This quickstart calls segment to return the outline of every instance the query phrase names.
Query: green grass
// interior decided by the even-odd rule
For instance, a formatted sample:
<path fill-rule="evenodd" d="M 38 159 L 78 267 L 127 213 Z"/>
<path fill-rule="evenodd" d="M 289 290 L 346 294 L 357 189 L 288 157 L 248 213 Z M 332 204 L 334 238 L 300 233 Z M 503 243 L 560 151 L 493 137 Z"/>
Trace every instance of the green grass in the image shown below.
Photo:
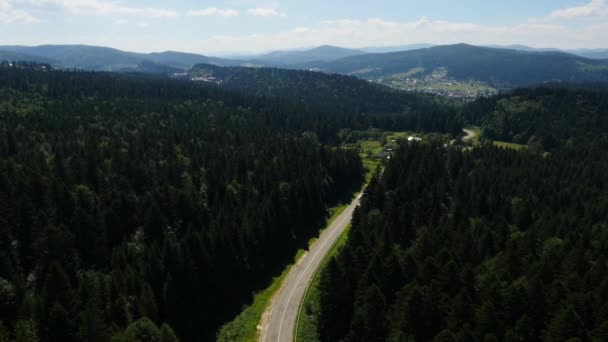
<path fill-rule="evenodd" d="M 330 226 L 341 213 L 347 208 L 349 204 L 345 204 L 330 208 L 328 210 L 329 217 L 325 225 L 325 229 Z M 318 236 L 310 239 L 308 243 L 309 248 L 318 240 Z M 302 250 L 297 251 L 302 253 L 297 255 L 295 260 L 299 260 L 299 257 L 303 255 L 306 251 Z M 319 237 L 322 232 L 322 230 L 319 234 Z"/>
<path fill-rule="evenodd" d="M 380 141 L 372 140 L 366 140 L 361 142 L 361 148 L 363 149 L 363 153 L 367 153 L 369 151 L 374 154 L 380 153 L 383 151 L 383 147 Z"/>
<path fill-rule="evenodd" d="M 472 139 L 468 141 L 475 146 L 476 146 L 480 145 L 481 141 L 481 129 L 478 127 L 465 127 L 465 129 L 472 131 L 475 133 L 475 137 Z"/>
<path fill-rule="evenodd" d="M 242 312 L 232 321 L 223 325 L 219 331 L 217 341 L 224 342 L 235 342 L 233 341 L 253 342 L 257 341 L 259 337 L 257 327 L 266 308 L 274 295 L 280 287 L 283 281 L 293 266 L 307 252 L 304 250 L 298 250 L 294 259 L 294 263 L 287 266 L 280 276 L 275 277 L 266 289 L 254 295 L 252 304 L 244 307 Z M 327 221 L 326 228 L 349 206 L 347 205 L 340 205 L 327 210 L 330 216 Z M 315 242 L 316 238 L 309 240 L 309 246 Z"/>
<path fill-rule="evenodd" d="M 395 140 L 402 140 L 407 139 L 408 135 L 408 133 L 406 132 L 392 132 L 387 135 L 387 139 L 388 141 Z M 410 135 L 412 135 L 411 133 Z"/>
<path fill-rule="evenodd" d="M 280 276 L 274 278 L 270 285 L 262 291 L 254 295 L 253 303 L 245 307 L 241 313 L 232 321 L 223 325 L 218 334 L 217 341 L 224 342 L 242 341 L 245 342 L 255 342 L 258 338 L 258 333 L 257 326 L 266 307 L 275 293 L 280 287 L 283 280 L 287 275 L 294 264 L 287 266 Z M 303 251 L 298 251 L 297 257 L 303 256 Z"/>
<path fill-rule="evenodd" d="M 376 160 L 367 159 L 362 156 L 363 165 L 366 171 L 365 180 L 366 185 L 371 179 L 376 169 L 380 164 L 380 162 Z"/>
<path fill-rule="evenodd" d="M 319 297 L 320 276 L 326 266 L 331 259 L 338 254 L 347 241 L 350 228 L 350 224 L 332 248 L 330 252 L 324 259 L 321 265 L 317 271 L 307 291 L 304 299 L 300 307 L 298 320 L 296 328 L 296 341 L 303 342 L 315 342 L 320 341 L 318 334 L 318 329 Z"/>
<path fill-rule="evenodd" d="M 494 146 L 509 149 L 518 150 L 518 151 L 526 149 L 527 147 L 528 146 L 509 142 L 500 141 L 493 141 Z M 470 141 L 473 146 L 479 146 L 481 142 L 481 129 L 478 127 L 466 127 L 467 130 L 470 130 L 472 131 L 477 135 L 471 140 Z"/>
<path fill-rule="evenodd" d="M 506 148 L 507 149 L 522 150 L 528 148 L 526 147 L 528 146 L 519 144 L 507 142 L 497 141 L 493 141 L 493 144 L 498 147 Z"/>

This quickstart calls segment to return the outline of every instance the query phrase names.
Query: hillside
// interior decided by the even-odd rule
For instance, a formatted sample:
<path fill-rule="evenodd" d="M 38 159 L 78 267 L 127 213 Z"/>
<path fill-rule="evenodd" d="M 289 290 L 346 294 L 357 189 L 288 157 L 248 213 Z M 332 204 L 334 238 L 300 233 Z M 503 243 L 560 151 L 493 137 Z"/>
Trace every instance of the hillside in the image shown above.
<path fill-rule="evenodd" d="M 8 50 L 4 50 L 0 48 L 0 61 L 14 62 L 21 61 L 49 64 L 55 64 L 58 62 L 52 59 L 43 57 L 30 55 L 24 53 L 13 51 Z"/>
<path fill-rule="evenodd" d="M 330 61 L 351 56 L 366 54 L 365 50 L 348 49 L 334 46 L 325 45 L 316 48 L 305 50 L 275 51 L 253 58 L 254 60 L 262 62 L 267 65 L 279 65 L 288 66 L 288 65 L 305 63 L 323 61 Z"/>
<path fill-rule="evenodd" d="M 579 50 L 573 50 L 573 54 L 574 53 L 581 56 L 592 59 L 608 59 L 608 49 L 583 49 Z"/>
<path fill-rule="evenodd" d="M 352 75 L 363 78 L 383 81 L 388 78 L 395 82 L 410 79 L 423 79 L 429 77 L 444 80 L 468 81 L 473 80 L 499 87 L 523 86 L 551 81 L 580 82 L 608 81 L 608 62 L 590 59 L 559 52 L 539 52 L 479 47 L 462 44 L 441 46 L 410 51 L 379 54 L 370 54 L 349 57 L 331 62 L 315 63 L 299 66 L 307 69 L 312 68 L 327 72 Z"/>
<path fill-rule="evenodd" d="M 119 50 L 114 48 L 83 45 L 44 45 L 40 46 L 0 46 L 0 60 L 18 60 L 48 63 L 58 68 L 74 68 L 87 70 L 110 71 L 137 71 L 147 73 L 155 73 L 159 70 L 167 70 L 177 69 L 181 72 L 201 63 L 223 66 L 286 66 L 317 61 L 329 61 L 365 53 L 361 50 L 354 50 L 331 46 L 323 46 L 307 50 L 278 51 L 262 55 L 239 59 L 211 57 L 198 54 L 171 51 L 148 53 L 138 53 Z M 145 66 L 152 62 L 166 67 L 164 69 L 160 66 L 151 70 L 145 67 L 139 67 L 143 62 Z"/>
<path fill-rule="evenodd" d="M 322 46 L 307 50 L 277 51 L 268 54 L 237 59 L 211 57 L 197 54 L 170 51 L 155 53 L 134 53 L 106 47 L 79 45 L 47 45 L 30 47 L 22 46 L 0 46 L 0 60 L 23 60 L 48 63 L 57 68 L 121 72 L 136 72 L 166 74 L 185 71 L 198 64 L 206 64 L 220 66 L 235 66 L 278 67 L 292 69 L 309 69 L 330 73 L 337 73 L 375 81 L 397 89 L 428 92 L 443 95 L 474 98 L 480 95 L 489 95 L 500 89 L 541 83 L 549 81 L 582 82 L 608 82 L 608 60 L 586 58 L 558 51 L 546 51 L 517 46 L 512 49 L 480 47 L 460 44 L 447 46 L 440 46 L 411 50 L 419 46 L 403 46 L 407 51 L 380 53 L 367 53 L 363 50 L 348 49 L 332 46 Z M 582 50 L 578 52 L 599 58 L 603 56 L 601 50 Z M 381 49 L 369 48 L 375 51 L 388 51 Z"/>
<path fill-rule="evenodd" d="M 187 69 L 197 64 L 203 63 L 221 65 L 238 65 L 239 62 L 220 58 L 212 57 L 196 54 L 171 51 L 166 51 L 166 52 L 143 54 L 138 54 L 142 57 L 154 62 L 168 65 L 169 66 L 182 69 Z"/>
<path fill-rule="evenodd" d="M 354 129 L 367 129 L 370 125 L 389 130 L 414 129 L 433 131 L 442 131 L 459 132 L 460 123 L 450 108 L 441 107 L 434 98 L 400 91 L 349 76 L 297 70 L 266 68 L 221 67 L 209 65 L 196 65 L 189 73 L 190 78 L 196 81 L 218 84 L 225 89 L 265 98 L 273 98 L 298 104 L 314 114 L 332 118 L 343 117 L 345 121 L 340 123 Z M 330 129 L 331 125 L 327 123 L 325 129 Z"/>
<path fill-rule="evenodd" d="M 525 145 L 534 144 L 548 151 L 567 145 L 578 145 L 607 135 L 608 129 L 608 91 L 605 87 L 593 86 L 580 87 L 545 86 L 534 89 L 518 89 L 509 93 L 478 100 L 469 104 L 463 109 L 464 121 L 482 127 L 482 137 L 492 140 L 506 141 Z"/>
<path fill-rule="evenodd" d="M 205 63 L 223 65 L 240 65 L 242 62 L 194 54 L 168 51 L 166 52 L 145 54 L 123 51 L 114 48 L 82 45 L 43 45 L 30 47 L 24 46 L 0 46 L 0 51 L 6 51 L 6 54 L 11 53 L 22 60 L 48 63 L 58 68 L 74 68 L 87 70 L 108 71 L 130 71 L 151 72 L 146 68 L 139 68 L 140 65 L 152 62 L 165 65 L 168 70 L 176 69 L 185 70 L 199 63 Z M 162 68 L 155 68 L 152 70 L 162 70 Z"/>

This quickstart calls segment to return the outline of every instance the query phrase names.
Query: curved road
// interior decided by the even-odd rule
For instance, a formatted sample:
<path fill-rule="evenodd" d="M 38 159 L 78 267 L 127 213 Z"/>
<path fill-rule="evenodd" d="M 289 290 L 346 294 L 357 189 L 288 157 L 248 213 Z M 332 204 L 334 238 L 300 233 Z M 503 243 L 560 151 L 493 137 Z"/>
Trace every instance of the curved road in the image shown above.
<path fill-rule="evenodd" d="M 463 129 L 463 131 L 466 135 L 463 137 L 463 141 L 468 141 L 474 139 L 477 135 L 478 134 L 474 131 L 470 129 Z"/>
<path fill-rule="evenodd" d="M 328 228 L 324 230 L 319 238 L 291 270 L 285 279 L 281 288 L 275 295 L 263 316 L 261 325 L 260 342 L 292 342 L 294 338 L 295 328 L 300 304 L 316 271 L 327 254 L 351 221 L 353 211 L 359 203 L 361 197 L 361 193 L 332 223 Z"/>

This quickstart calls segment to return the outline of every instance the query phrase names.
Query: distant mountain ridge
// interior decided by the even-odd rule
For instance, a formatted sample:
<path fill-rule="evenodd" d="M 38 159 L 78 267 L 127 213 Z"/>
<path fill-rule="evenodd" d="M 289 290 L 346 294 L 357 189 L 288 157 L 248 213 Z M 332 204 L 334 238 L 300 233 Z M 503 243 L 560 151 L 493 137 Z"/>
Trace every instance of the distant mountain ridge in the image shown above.
<path fill-rule="evenodd" d="M 301 68 L 318 70 L 323 72 L 345 74 L 373 80 L 396 75 L 402 75 L 413 78 L 421 78 L 434 75 L 439 71 L 456 80 L 473 80 L 510 87 L 523 86 L 551 81 L 578 82 L 608 82 L 608 61 L 594 60 L 557 51 L 527 51 L 498 48 L 481 47 L 464 44 L 456 44 L 402 52 L 353 56 L 330 62 L 301 65 Z"/>
<path fill-rule="evenodd" d="M 316 47 L 316 48 L 305 50 L 299 50 L 277 51 L 272 52 L 258 56 L 253 60 L 261 61 L 266 64 L 287 65 L 297 64 L 318 61 L 329 61 L 352 56 L 366 54 L 367 52 L 363 50 L 354 49 L 350 49 L 327 45 Z"/>
<path fill-rule="evenodd" d="M 171 69 L 187 69 L 197 64 L 202 63 L 225 65 L 238 64 L 240 62 L 208 56 L 170 51 L 150 54 L 129 52 L 107 47 L 80 45 L 43 45 L 30 47 L 26 46 L 0 46 L 0 59 L 7 60 L 14 60 L 43 61 L 59 68 L 73 68 L 104 71 L 139 71 L 139 65 L 153 63 L 162 64 Z"/>
<path fill-rule="evenodd" d="M 42 45 L 40 46 L 0 46 L 0 60 L 23 60 L 48 63 L 59 68 L 74 68 L 90 70 L 111 71 L 139 71 L 138 66 L 143 63 L 152 63 L 163 64 L 169 68 L 186 70 L 197 64 L 209 64 L 221 66 L 246 66 L 287 67 L 294 64 L 308 63 L 318 61 L 330 61 L 349 56 L 364 54 L 367 52 L 361 50 L 347 49 L 328 45 L 306 50 L 277 51 L 257 56 L 250 56 L 244 59 L 236 59 L 213 57 L 197 54 L 172 51 L 149 53 L 140 53 L 124 51 L 108 47 L 81 45 Z"/>
<path fill-rule="evenodd" d="M 137 72 L 168 75 L 182 73 L 199 64 L 222 66 L 271 67 L 290 69 L 303 69 L 348 75 L 379 82 L 401 89 L 418 91 L 430 89 L 427 84 L 434 88 L 430 92 L 436 93 L 437 85 L 444 88 L 443 93 L 451 94 L 451 79 L 460 82 L 481 82 L 481 92 L 486 84 L 498 89 L 535 84 L 551 81 L 578 82 L 608 82 L 608 60 L 592 59 L 553 49 L 536 49 L 518 45 L 509 47 L 483 47 L 464 44 L 456 44 L 416 49 L 417 45 L 408 47 L 412 50 L 383 53 L 367 53 L 363 50 L 347 49 L 328 45 L 306 50 L 278 51 L 245 59 L 222 58 L 172 51 L 153 53 L 134 53 L 106 47 L 79 45 L 0 46 L 0 60 L 31 61 L 49 64 L 56 68 L 69 69 L 73 68 L 89 70 L 120 72 Z M 603 50 L 580 50 L 578 54 L 592 54 L 600 57 Z M 411 89 L 409 83 L 413 79 L 423 80 L 416 89 Z M 472 92 L 464 89 L 463 94 Z M 408 45 L 399 48 L 407 49 Z"/>

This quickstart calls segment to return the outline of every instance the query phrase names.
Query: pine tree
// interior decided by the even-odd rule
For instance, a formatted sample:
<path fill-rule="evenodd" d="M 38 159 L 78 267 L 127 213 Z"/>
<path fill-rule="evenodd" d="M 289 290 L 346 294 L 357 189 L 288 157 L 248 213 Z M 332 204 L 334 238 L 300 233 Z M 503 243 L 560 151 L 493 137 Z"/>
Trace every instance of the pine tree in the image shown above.
<path fill-rule="evenodd" d="M 161 333 L 157 326 L 149 319 L 144 317 L 134 322 L 128 326 L 125 332 L 126 341 L 141 342 L 156 342 L 160 341 L 161 337 Z"/>
<path fill-rule="evenodd" d="M 160 341 L 161 342 L 179 342 L 179 340 L 173 331 L 173 330 L 168 324 L 164 323 L 161 327 L 160 336 L 161 334 Z"/>
<path fill-rule="evenodd" d="M 39 342 L 37 335 L 35 324 L 28 320 L 18 320 L 15 325 L 15 342 Z"/>
<path fill-rule="evenodd" d="M 148 283 L 144 283 L 138 300 L 139 312 L 142 317 L 147 317 L 154 322 L 158 321 L 159 317 L 158 306 L 153 292 L 151 288 Z"/>

